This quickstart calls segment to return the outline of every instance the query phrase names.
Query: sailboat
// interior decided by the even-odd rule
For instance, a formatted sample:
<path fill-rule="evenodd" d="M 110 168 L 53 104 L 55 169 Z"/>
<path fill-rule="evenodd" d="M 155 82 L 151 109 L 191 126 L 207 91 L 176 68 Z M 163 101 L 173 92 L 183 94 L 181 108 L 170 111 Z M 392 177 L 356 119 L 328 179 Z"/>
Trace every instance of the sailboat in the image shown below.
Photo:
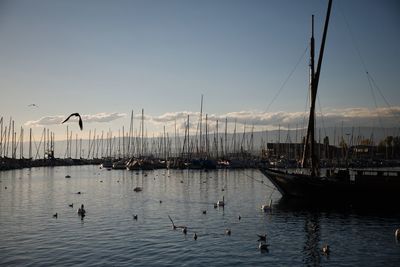
<path fill-rule="evenodd" d="M 400 171 L 356 169 L 326 169 L 324 173 L 319 169 L 315 146 L 315 105 L 324 49 L 332 3 L 332 0 L 329 0 L 320 50 L 317 66 L 315 70 L 314 57 L 314 24 L 312 16 L 312 31 L 310 43 L 310 81 L 311 99 L 307 133 L 301 168 L 291 173 L 270 168 L 261 168 L 260 170 L 275 186 L 285 199 L 311 200 L 315 203 L 327 202 L 332 203 L 341 203 L 346 202 L 351 205 L 356 204 L 360 204 L 365 207 L 373 203 L 380 203 L 391 204 L 396 203 L 400 192 Z"/>

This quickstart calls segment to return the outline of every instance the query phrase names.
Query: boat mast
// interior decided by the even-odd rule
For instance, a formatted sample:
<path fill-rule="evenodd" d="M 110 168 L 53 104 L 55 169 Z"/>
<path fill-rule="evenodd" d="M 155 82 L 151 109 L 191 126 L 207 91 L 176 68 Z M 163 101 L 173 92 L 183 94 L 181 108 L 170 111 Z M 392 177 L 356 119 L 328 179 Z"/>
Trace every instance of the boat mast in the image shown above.
<path fill-rule="evenodd" d="M 329 0 L 322 41 L 318 61 L 317 69 L 315 72 L 314 57 L 315 46 L 314 43 L 314 16 L 312 16 L 312 34 L 310 44 L 310 81 L 311 99 L 311 103 L 308 128 L 307 135 L 305 142 L 305 148 L 303 152 L 302 167 L 304 167 L 307 151 L 306 147 L 310 141 L 310 148 L 311 170 L 311 176 L 315 176 L 318 171 L 318 166 L 317 159 L 315 153 L 315 105 L 320 73 L 324 50 L 331 8 L 332 0 Z"/>
<path fill-rule="evenodd" d="M 199 148 L 200 158 L 202 158 L 202 117 L 203 101 L 203 95 L 201 95 L 201 100 L 200 115 L 199 130 L 200 128 L 199 135 L 200 136 L 199 143 Z"/>

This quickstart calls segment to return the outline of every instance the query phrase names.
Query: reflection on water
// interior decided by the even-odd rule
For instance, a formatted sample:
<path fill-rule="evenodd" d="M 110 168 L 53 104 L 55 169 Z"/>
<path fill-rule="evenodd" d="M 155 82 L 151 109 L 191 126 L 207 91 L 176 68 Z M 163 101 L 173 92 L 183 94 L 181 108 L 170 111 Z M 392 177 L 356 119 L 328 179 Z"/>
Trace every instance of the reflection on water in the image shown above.
<path fill-rule="evenodd" d="M 381 214 L 358 213 L 351 210 L 342 211 L 319 209 L 309 209 L 305 206 L 285 202 L 267 179 L 257 170 L 217 170 L 208 172 L 180 170 L 160 170 L 144 172 L 134 172 L 122 170 L 105 171 L 93 166 L 38 168 L 0 172 L 0 266 L 53 265 L 172 266 L 180 265 L 203 266 L 258 266 L 263 265 L 282 266 L 329 266 L 376 265 L 395 266 L 400 264 L 400 246 L 394 241 L 394 229 L 400 227 L 400 218 L 397 213 Z M 268 253 L 259 253 L 257 234 L 267 233 Z M 188 226 L 188 232 L 185 236 L 180 229 L 173 230 L 168 214 L 173 219 L 175 224 Z M 266 203 L 271 196 L 274 204 L 272 212 L 263 213 L 261 205 Z M 332 252 L 329 257 L 323 255 L 320 248 L 325 244 L 329 244 Z M 76 212 L 82 203 L 85 207 L 86 215 L 82 221 Z M 226 204 L 225 208 L 214 208 L 214 203 L 224 197 Z M 143 187 L 143 192 L 133 192 L 134 187 Z M 227 228 L 231 229 L 231 235 L 224 234 Z M 193 239 L 194 232 L 198 237 L 197 241 Z M 134 214 L 138 215 L 137 220 L 132 219 Z M 68 205 L 74 203 L 73 209 Z M 56 212 L 58 217 L 52 218 Z"/>
<path fill-rule="evenodd" d="M 308 266 L 313 265 L 311 266 L 320 265 L 320 250 L 319 246 L 320 242 L 320 236 L 319 215 L 317 214 L 307 214 L 305 220 L 305 224 L 304 228 L 305 232 L 305 242 L 303 250 L 304 259 L 303 262 Z"/>

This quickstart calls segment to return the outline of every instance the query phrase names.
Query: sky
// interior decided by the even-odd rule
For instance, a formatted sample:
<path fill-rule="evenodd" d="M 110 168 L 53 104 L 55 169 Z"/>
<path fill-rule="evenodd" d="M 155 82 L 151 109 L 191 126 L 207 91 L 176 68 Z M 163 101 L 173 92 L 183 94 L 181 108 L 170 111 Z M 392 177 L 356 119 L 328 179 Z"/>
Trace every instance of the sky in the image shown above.
<path fill-rule="evenodd" d="M 190 114 L 191 132 L 195 132 L 203 94 L 203 115 L 207 114 L 212 131 L 218 118 L 221 130 L 227 117 L 231 132 L 236 119 L 239 128 L 245 126 L 266 129 L 303 127 L 308 103 L 309 42 L 311 27 L 311 15 L 315 14 L 315 35 L 318 54 L 327 5 L 326 0 L 250 0 L 182 1 L 164 0 L 131 1 L 79 0 L 0 0 L 0 116 L 7 127 L 11 116 L 17 127 L 31 128 L 38 136 L 45 126 L 56 134 L 56 139 L 64 139 L 66 126 L 60 122 L 71 113 L 79 111 L 84 121 L 84 130 L 80 132 L 76 120 L 68 121 L 69 129 L 85 138 L 90 131 L 111 131 L 115 134 L 124 127 L 128 131 L 131 111 L 135 114 L 134 127 L 138 131 L 142 108 L 145 115 L 145 130 L 149 136 L 162 134 L 164 125 L 170 134 L 174 132 L 176 122 L 179 133 L 183 134 L 186 117 Z M 333 4 L 319 86 L 317 109 L 319 119 L 326 127 L 333 126 L 398 127 L 400 120 L 400 2 L 396 0 L 337 0 Z"/>

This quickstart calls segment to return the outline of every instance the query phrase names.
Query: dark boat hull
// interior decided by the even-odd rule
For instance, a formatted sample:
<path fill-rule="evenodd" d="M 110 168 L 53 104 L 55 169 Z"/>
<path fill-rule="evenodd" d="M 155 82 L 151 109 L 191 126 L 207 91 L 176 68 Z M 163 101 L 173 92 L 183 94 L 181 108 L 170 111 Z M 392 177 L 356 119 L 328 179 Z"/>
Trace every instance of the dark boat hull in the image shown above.
<path fill-rule="evenodd" d="M 379 176 L 367 175 L 365 173 L 357 172 L 351 178 L 348 172 L 337 175 L 333 175 L 330 177 L 315 177 L 308 175 L 293 173 L 293 174 L 266 168 L 260 170 L 275 186 L 284 197 L 312 200 L 323 202 L 349 202 L 353 204 L 359 203 L 384 202 L 395 206 L 395 201 L 398 197 L 400 190 L 400 178 L 398 172 L 393 172 L 394 175 L 383 175 Z"/>

